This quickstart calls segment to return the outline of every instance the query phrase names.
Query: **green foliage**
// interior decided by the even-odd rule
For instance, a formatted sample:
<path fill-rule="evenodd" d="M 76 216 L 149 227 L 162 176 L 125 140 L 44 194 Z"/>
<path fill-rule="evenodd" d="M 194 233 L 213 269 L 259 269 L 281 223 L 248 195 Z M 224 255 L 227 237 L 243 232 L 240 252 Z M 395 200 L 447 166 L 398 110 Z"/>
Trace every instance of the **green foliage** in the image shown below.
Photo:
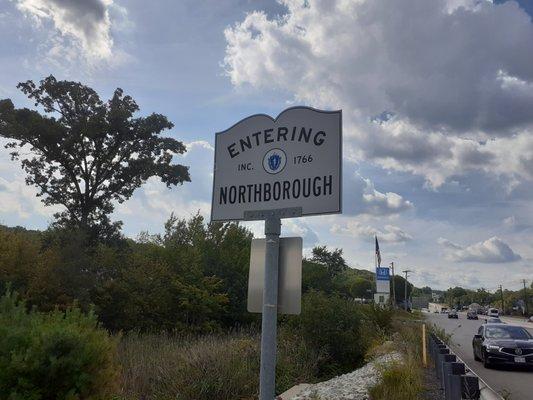
<path fill-rule="evenodd" d="M 127 399 L 149 398 L 154 399 L 187 399 L 208 400 L 213 399 L 228 400 L 250 398 L 258 394 L 259 353 L 260 353 L 258 337 L 252 334 L 240 333 L 224 336 L 207 336 L 198 339 L 160 335 L 140 335 L 130 334 L 123 339 L 120 348 L 120 356 L 123 367 L 123 396 Z"/>
<path fill-rule="evenodd" d="M 304 293 L 312 290 L 325 292 L 326 293 L 331 293 L 333 290 L 333 283 L 330 275 L 326 266 L 304 259 L 302 266 L 302 290 Z"/>
<path fill-rule="evenodd" d="M 351 283 L 350 281 L 350 286 L 349 291 L 352 297 L 357 298 L 368 298 L 372 297 L 373 291 L 373 284 L 371 281 L 361 278 L 355 278 Z"/>
<path fill-rule="evenodd" d="M 395 362 L 382 367 L 380 373 L 382 381 L 369 389 L 370 400 L 418 400 L 423 390 L 422 374 L 418 365 L 413 361 L 409 362 Z"/>
<path fill-rule="evenodd" d="M 477 303 L 483 305 L 488 305 L 499 301 L 500 299 L 499 293 L 489 293 L 486 289 L 482 288 L 475 290 L 469 289 L 465 289 L 461 287 L 453 287 L 455 288 L 450 288 L 443 293 L 444 300 L 449 306 L 454 307 L 467 306 L 473 303 Z"/>
<path fill-rule="evenodd" d="M 388 308 L 384 308 L 377 306 L 373 304 L 368 304 L 366 305 L 361 305 L 360 308 L 363 318 L 368 322 L 370 326 L 380 331 L 384 334 L 388 334 L 392 331 L 392 326 L 393 316 L 398 312 Z"/>
<path fill-rule="evenodd" d="M 168 187 L 190 181 L 188 167 L 171 163 L 174 154 L 183 154 L 186 150 L 182 143 L 169 137 L 160 137 L 161 133 L 173 127 L 164 115 L 152 114 L 147 117 L 133 117 L 140 107 L 118 87 L 109 102 L 103 102 L 94 90 L 77 82 L 56 80 L 52 75 L 41 81 L 38 86 L 32 81 L 19 83 L 18 88 L 44 110 L 45 115 L 27 108 L 16 109 L 10 99 L 0 100 L 0 136 L 11 140 L 5 147 L 22 150 L 29 145 L 32 152 L 12 150 L 12 159 L 20 159 L 22 167 L 27 175 L 26 182 L 37 187 L 45 205 L 62 205 L 66 210 L 55 215 L 58 225 L 80 228 L 94 238 L 108 238 L 117 235 L 121 222 L 111 223 L 109 216 L 113 211 L 115 202 L 124 202 L 150 177 L 159 177 Z"/>
<path fill-rule="evenodd" d="M 288 324 L 295 334 L 300 337 L 319 354 L 323 354 L 318 366 L 320 375 L 330 375 L 348 371 L 353 369 L 360 365 L 363 360 L 366 349 L 364 341 L 360 340 L 360 332 L 362 320 L 359 308 L 352 302 L 336 295 L 328 296 L 322 292 L 310 291 L 303 296 L 302 303 L 302 311 L 300 315 L 288 318 Z"/>
<path fill-rule="evenodd" d="M 406 281 L 402 276 L 396 275 L 394 277 L 394 284 L 396 296 L 396 301 L 399 302 L 404 302 L 405 298 L 406 290 L 407 289 L 407 298 L 409 298 L 410 297 L 414 287 L 411 283 L 407 282 L 407 288 L 406 287 Z M 391 284 L 391 294 L 392 296 L 392 281 Z"/>
<path fill-rule="evenodd" d="M 116 362 L 116 341 L 110 338 L 106 332 L 98 327 L 96 316 L 92 313 L 85 315 L 77 308 L 71 308 L 65 312 L 55 311 L 50 313 L 28 312 L 23 302 L 18 301 L 16 295 L 9 291 L 0 299 L 0 399 L 13 400 L 80 399 L 106 399 L 116 392 L 119 367 Z"/>
<path fill-rule="evenodd" d="M 348 267 L 342 255 L 343 251 L 337 248 L 332 251 L 328 250 L 326 246 L 318 246 L 313 248 L 311 261 L 321 264 L 325 265 L 330 275 L 333 276 L 346 270 Z"/>
<path fill-rule="evenodd" d="M 219 335 L 211 335 L 196 337 L 129 333 L 123 337 L 119 347 L 119 354 L 122 370 L 121 398 L 135 400 L 144 398 L 158 400 L 177 399 L 218 400 L 252 399 L 257 398 L 259 386 L 260 339 L 258 333 L 245 331 Z M 317 379 L 317 362 L 320 357 L 313 349 L 288 329 L 281 327 L 279 331 L 278 344 L 278 359 L 276 377 L 276 392 L 280 393 L 301 382 L 311 382 Z"/>
<path fill-rule="evenodd" d="M 326 354 L 323 349 L 318 349 L 308 342 L 303 340 L 290 328 L 282 325 L 278 331 L 278 345 L 277 358 L 276 381 L 276 393 L 281 393 L 300 383 L 308 383 L 318 380 L 319 371 L 319 363 Z"/>
<path fill-rule="evenodd" d="M 392 346 L 396 352 L 400 353 L 402 357 L 400 361 L 393 362 L 378 366 L 380 376 L 380 380 L 377 385 L 369 388 L 369 395 L 372 400 L 416 400 L 420 399 L 424 389 L 421 341 L 421 331 L 422 327 L 420 321 L 415 321 L 410 318 L 408 313 L 397 315 L 392 321 L 394 333 Z"/>
<path fill-rule="evenodd" d="M 80 230 L 51 229 L 39 235 L 0 227 L 0 289 L 10 282 L 29 304 L 42 311 L 50 311 L 57 307 L 64 310 L 76 302 L 85 311 L 94 303 L 101 322 L 110 330 L 173 331 L 196 333 L 206 333 L 253 322 L 258 318 L 246 311 L 246 300 L 251 233 L 237 224 L 206 224 L 199 214 L 187 220 L 171 217 L 167 223 L 164 236 L 143 234 L 138 241 L 122 240 L 112 243 L 101 243 L 87 247 Z"/>

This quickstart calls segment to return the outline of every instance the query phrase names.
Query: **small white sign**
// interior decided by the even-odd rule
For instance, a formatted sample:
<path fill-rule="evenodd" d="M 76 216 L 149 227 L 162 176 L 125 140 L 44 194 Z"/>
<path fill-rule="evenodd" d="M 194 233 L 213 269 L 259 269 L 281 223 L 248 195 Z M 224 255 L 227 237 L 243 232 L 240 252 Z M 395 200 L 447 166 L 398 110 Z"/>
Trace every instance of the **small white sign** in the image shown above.
<path fill-rule="evenodd" d="M 376 280 L 376 292 L 381 293 L 390 293 L 390 281 L 380 280 Z"/>
<path fill-rule="evenodd" d="M 301 308 L 302 262 L 302 254 L 303 242 L 301 237 L 282 237 L 279 243 L 279 262 L 278 285 L 278 312 L 284 314 L 300 314 Z M 249 312 L 256 313 L 262 313 L 264 283 L 265 263 L 266 239 L 252 239 L 250 262 L 247 308 Z"/>
<path fill-rule="evenodd" d="M 293 107 L 282 112 L 276 119 L 264 114 L 254 115 L 244 119 L 227 130 L 216 134 L 215 147 L 215 162 L 211 221 L 244 220 L 244 211 L 261 211 L 300 207 L 303 215 L 338 213 L 342 211 L 341 203 L 342 165 L 342 111 L 323 111 L 305 107 Z"/>

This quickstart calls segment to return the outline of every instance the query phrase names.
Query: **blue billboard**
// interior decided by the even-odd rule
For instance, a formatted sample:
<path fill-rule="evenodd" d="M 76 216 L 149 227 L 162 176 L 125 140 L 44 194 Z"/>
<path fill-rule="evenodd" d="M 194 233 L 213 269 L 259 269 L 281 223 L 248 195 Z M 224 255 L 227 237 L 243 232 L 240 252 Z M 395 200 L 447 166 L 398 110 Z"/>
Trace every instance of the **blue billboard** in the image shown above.
<path fill-rule="evenodd" d="M 376 268 L 376 280 L 390 281 L 390 271 L 388 267 L 380 267 Z"/>

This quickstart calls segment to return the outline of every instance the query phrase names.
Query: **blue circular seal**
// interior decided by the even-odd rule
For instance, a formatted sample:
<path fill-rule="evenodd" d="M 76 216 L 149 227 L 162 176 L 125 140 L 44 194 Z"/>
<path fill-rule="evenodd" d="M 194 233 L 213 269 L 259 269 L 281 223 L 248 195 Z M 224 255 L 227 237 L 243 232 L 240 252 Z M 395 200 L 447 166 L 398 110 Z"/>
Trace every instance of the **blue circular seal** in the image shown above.
<path fill-rule="evenodd" d="M 276 148 L 268 151 L 265 155 L 263 159 L 263 167 L 267 173 L 272 174 L 276 174 L 282 171 L 286 165 L 287 159 L 285 152 L 280 149 Z"/>

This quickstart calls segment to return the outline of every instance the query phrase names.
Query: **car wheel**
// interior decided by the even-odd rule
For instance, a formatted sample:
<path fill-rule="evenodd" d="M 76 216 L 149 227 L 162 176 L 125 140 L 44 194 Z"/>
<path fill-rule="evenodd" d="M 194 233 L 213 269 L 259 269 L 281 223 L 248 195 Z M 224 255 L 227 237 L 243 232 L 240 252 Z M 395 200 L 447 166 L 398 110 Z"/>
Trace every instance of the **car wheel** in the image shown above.
<path fill-rule="evenodd" d="M 486 352 L 483 352 L 483 364 L 484 368 L 491 368 L 491 364 L 489 360 L 488 361 L 488 356 Z"/>

